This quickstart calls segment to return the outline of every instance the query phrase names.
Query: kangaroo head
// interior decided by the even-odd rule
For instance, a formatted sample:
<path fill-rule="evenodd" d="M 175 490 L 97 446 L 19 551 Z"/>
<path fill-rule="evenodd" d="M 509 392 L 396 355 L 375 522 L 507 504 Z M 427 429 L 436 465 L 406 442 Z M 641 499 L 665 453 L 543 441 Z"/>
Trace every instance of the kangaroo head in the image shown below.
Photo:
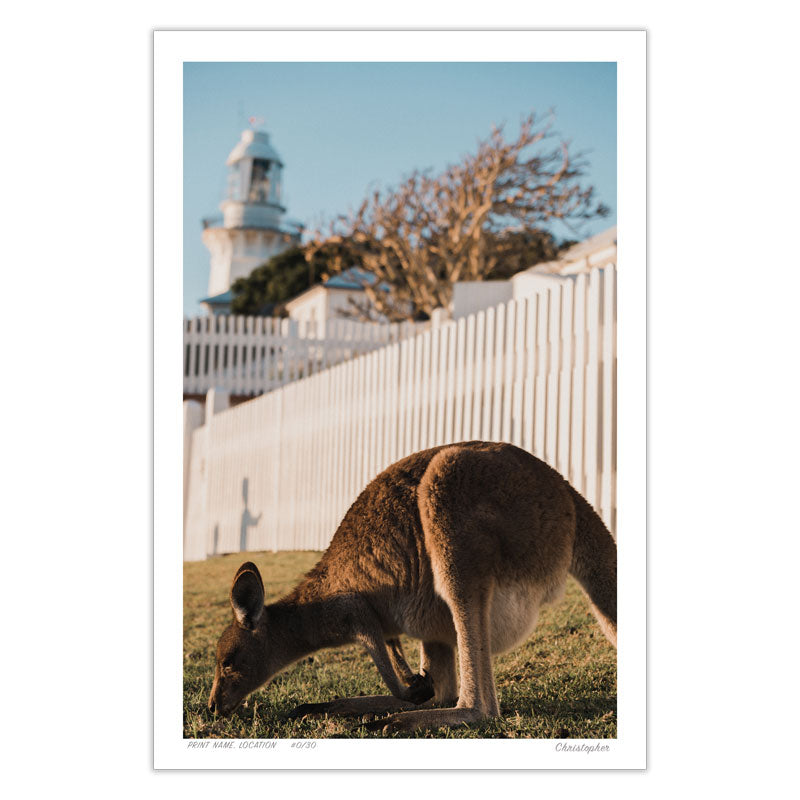
<path fill-rule="evenodd" d="M 264 612 L 264 585 L 258 569 L 252 562 L 246 562 L 238 569 L 229 595 L 235 618 L 222 635 L 217 646 L 215 675 L 208 706 L 211 711 L 217 711 L 224 716 L 228 715 L 244 700 L 246 696 L 267 681 L 270 676 L 267 657 L 266 624 Z"/>

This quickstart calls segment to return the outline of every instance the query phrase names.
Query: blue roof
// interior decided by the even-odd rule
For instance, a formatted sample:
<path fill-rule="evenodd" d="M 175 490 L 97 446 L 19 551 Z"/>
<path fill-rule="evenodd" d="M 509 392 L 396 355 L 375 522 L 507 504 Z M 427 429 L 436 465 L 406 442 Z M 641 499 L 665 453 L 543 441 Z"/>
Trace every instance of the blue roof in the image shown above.
<path fill-rule="evenodd" d="M 363 289 L 365 284 L 371 286 L 375 284 L 376 278 L 373 274 L 358 267 L 352 267 L 336 275 L 323 283 L 323 287 L 330 288 L 356 290 Z M 389 286 L 385 283 L 381 283 L 377 288 L 382 291 L 389 291 Z"/>
<path fill-rule="evenodd" d="M 344 289 L 362 289 L 365 283 L 370 286 L 376 281 L 375 276 L 368 272 L 357 267 L 352 267 L 336 275 L 323 283 L 324 287 Z"/>
<path fill-rule="evenodd" d="M 219 304 L 232 302 L 233 297 L 232 290 L 229 289 L 225 292 L 212 296 L 204 298 L 199 301 L 200 303 Z"/>

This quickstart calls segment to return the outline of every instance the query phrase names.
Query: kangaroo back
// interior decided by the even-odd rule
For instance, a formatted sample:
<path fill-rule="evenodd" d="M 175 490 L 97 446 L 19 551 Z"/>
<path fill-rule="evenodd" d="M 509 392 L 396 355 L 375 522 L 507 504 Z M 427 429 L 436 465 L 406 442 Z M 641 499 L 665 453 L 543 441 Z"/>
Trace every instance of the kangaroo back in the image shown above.
<path fill-rule="evenodd" d="M 576 579 L 590 600 L 592 610 L 607 638 L 616 646 L 617 632 L 617 560 L 616 543 L 600 517 L 591 506 L 577 491 L 570 487 L 575 506 L 576 516 L 576 533 L 570 572 Z"/>

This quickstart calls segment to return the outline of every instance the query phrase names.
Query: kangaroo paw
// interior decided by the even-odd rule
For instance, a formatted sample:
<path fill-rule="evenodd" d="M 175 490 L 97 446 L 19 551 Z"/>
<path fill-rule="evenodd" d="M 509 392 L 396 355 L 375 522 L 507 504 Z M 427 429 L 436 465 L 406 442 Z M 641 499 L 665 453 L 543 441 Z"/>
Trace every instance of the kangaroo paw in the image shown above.
<path fill-rule="evenodd" d="M 363 729 L 372 732 L 383 732 L 388 720 L 391 720 L 392 716 L 381 718 L 366 722 L 362 722 L 359 726 L 356 726 L 353 730 Z"/>
<path fill-rule="evenodd" d="M 416 674 L 412 679 L 404 693 L 404 699 L 409 701 L 417 705 L 424 703 L 434 697 L 435 693 L 433 682 L 430 674 Z"/>
<path fill-rule="evenodd" d="M 422 726 L 418 723 L 404 718 L 406 714 L 392 714 L 392 715 L 367 722 L 363 724 L 363 729 L 373 732 L 380 732 L 384 734 L 388 734 L 406 731 L 411 731 Z"/>

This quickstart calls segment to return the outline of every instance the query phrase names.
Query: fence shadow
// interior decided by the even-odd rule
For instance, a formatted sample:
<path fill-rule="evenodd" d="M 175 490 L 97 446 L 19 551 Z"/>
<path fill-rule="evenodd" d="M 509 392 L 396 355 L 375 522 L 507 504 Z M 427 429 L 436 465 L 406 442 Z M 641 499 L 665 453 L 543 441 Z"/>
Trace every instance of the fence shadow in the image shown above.
<path fill-rule="evenodd" d="M 248 493 L 249 481 L 246 476 L 242 482 L 242 494 L 244 505 L 244 509 L 241 516 L 239 551 L 243 552 L 248 550 L 248 529 L 257 525 L 262 515 L 260 512 L 257 516 L 253 516 L 248 507 Z"/>

